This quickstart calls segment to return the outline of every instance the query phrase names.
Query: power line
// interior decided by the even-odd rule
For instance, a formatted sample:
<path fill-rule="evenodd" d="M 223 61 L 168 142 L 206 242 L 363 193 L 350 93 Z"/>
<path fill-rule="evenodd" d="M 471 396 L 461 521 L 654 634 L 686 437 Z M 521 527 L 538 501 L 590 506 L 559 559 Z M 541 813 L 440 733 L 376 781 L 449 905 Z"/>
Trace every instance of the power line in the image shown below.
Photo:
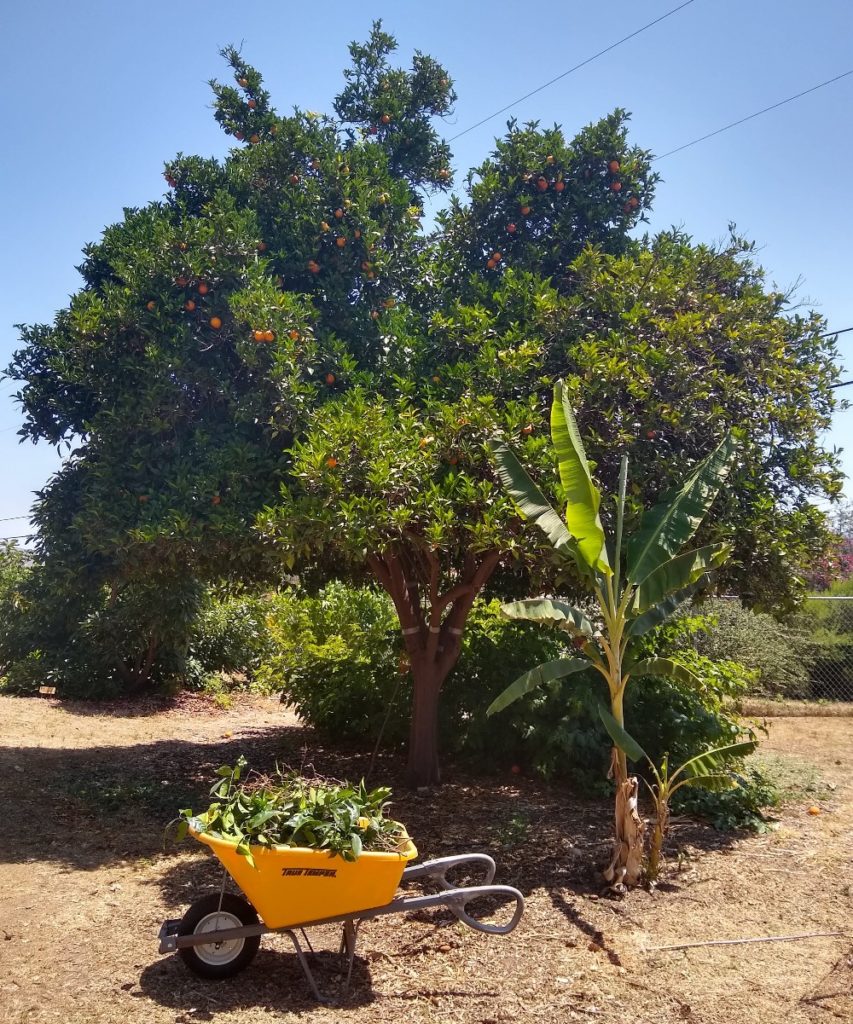
<path fill-rule="evenodd" d="M 20 515 L 16 516 L 6 517 L 0 518 L 0 522 L 4 522 L 9 521 L 25 519 L 29 519 L 32 517 L 29 515 Z"/>
<path fill-rule="evenodd" d="M 450 138 L 447 142 L 452 142 L 467 134 L 527 99 L 582 68 L 621 45 L 675 14 L 695 2 L 695 0 L 686 0 L 684 2 L 653 20 L 594 54 L 571 68 L 534 89 Z"/>
<path fill-rule="evenodd" d="M 825 87 L 853 74 L 853 68 L 834 77 L 752 113 L 742 118 L 666 152 L 655 158 L 656 162 L 745 123 L 766 113 L 779 108 L 802 97 Z"/>
<path fill-rule="evenodd" d="M 834 336 L 852 331 L 853 331 L 853 327 L 849 327 L 847 328 L 835 331 L 830 331 L 817 337 L 821 338 L 834 337 Z"/>

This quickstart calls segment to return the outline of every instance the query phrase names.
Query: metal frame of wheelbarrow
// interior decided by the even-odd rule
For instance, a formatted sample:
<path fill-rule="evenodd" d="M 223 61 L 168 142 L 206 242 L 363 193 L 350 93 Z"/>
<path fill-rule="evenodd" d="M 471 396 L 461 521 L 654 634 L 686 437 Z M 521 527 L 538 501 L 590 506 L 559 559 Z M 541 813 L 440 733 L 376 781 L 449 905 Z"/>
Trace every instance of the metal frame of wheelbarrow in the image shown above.
<path fill-rule="evenodd" d="M 274 933 L 288 936 L 315 998 L 321 1002 L 331 1002 L 320 992 L 304 950 L 296 934 L 297 929 L 301 933 L 310 952 L 314 951 L 304 929 L 308 927 L 338 923 L 343 925 L 340 953 L 347 954 L 347 969 L 344 995 L 348 991 L 353 967 L 359 930 L 362 922 L 385 916 L 436 907 L 446 907 L 463 923 L 475 930 L 494 935 L 507 935 L 516 928 L 524 912 L 524 898 L 518 890 L 510 886 L 492 884 L 496 871 L 495 861 L 487 854 L 465 854 L 441 858 L 407 868 L 403 872 L 401 882 L 428 879 L 438 884 L 442 892 L 419 896 L 400 896 L 385 905 L 352 913 L 311 920 L 280 928 L 272 928 L 259 924 L 182 936 L 177 933 L 182 919 L 167 919 L 161 927 L 159 953 L 168 953 L 196 945 L 211 945 L 211 936 L 216 935 L 219 942 Z M 510 922 L 500 925 L 480 921 L 466 913 L 467 905 L 477 898 L 502 895 L 511 897 L 517 902 Z M 446 879 L 447 872 L 460 865 L 480 864 L 485 868 L 481 885 L 455 887 Z"/>

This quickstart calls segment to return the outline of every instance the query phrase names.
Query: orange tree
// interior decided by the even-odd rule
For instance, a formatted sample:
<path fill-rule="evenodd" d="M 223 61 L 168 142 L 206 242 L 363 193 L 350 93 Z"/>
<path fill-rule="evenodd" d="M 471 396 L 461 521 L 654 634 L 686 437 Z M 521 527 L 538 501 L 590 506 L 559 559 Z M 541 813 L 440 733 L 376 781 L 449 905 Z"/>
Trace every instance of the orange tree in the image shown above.
<path fill-rule="evenodd" d="M 546 429 L 550 385 L 562 377 L 602 485 L 615 488 L 620 453 L 630 449 L 636 508 L 653 501 L 732 426 L 748 434 L 733 498 L 717 518 L 730 524 L 741 588 L 776 605 L 791 599 L 798 569 L 822 543 L 823 522 L 807 498 L 837 489 L 837 468 L 818 440 L 832 409 L 833 351 L 819 318 L 786 315 L 786 297 L 767 289 L 746 245 L 736 239 L 713 250 L 675 232 L 640 240 L 631 234 L 650 207 L 656 182 L 647 152 L 628 143 L 626 114 L 619 110 L 567 140 L 560 130 L 513 124 L 429 233 L 420 224 L 426 196 L 450 190 L 450 153 L 432 123 L 451 108 L 455 90 L 445 69 L 418 53 L 407 71 L 391 66 L 394 41 L 376 25 L 366 45 L 356 45 L 332 116 L 276 113 L 258 72 L 230 49 L 231 84 L 214 83 L 216 119 L 237 143 L 223 161 L 180 156 L 166 164 L 169 198 L 126 213 L 84 256 L 82 288 L 51 325 L 30 326 L 8 372 L 22 383 L 26 438 L 78 445 L 39 499 L 40 559 L 85 568 L 79 578 L 108 595 L 141 579 L 268 578 L 295 569 L 306 579 L 375 577 L 394 600 L 411 668 L 414 696 L 409 769 L 413 782 L 439 780 L 436 710 L 475 596 L 487 585 L 503 596 L 570 585 L 532 541 L 498 483 L 486 444 L 495 433 L 510 439 L 525 467 L 547 491 L 553 484 Z"/>

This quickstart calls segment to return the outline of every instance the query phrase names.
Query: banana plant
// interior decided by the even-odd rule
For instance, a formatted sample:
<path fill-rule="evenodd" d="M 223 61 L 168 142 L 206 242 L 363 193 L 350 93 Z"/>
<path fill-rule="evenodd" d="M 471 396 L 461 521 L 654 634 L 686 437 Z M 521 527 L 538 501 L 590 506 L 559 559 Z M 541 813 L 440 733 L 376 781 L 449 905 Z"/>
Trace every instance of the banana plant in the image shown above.
<path fill-rule="evenodd" d="M 565 515 L 560 517 L 502 439 L 493 439 L 490 444 L 500 479 L 522 516 L 541 530 L 559 558 L 572 562 L 588 587 L 594 613 L 548 597 L 504 604 L 506 616 L 554 625 L 571 635 L 577 655 L 544 663 L 523 674 L 493 701 L 486 715 L 496 713 L 540 685 L 593 667 L 606 679 L 613 718 L 624 728 L 624 694 L 631 677 L 664 676 L 689 686 L 699 682 L 688 668 L 668 658 L 643 658 L 639 652 L 639 638 L 665 621 L 708 582 L 710 573 L 726 559 L 731 547 L 721 542 L 686 550 L 729 472 L 736 446 L 729 435 L 702 461 L 694 467 L 682 486 L 667 493 L 658 505 L 643 513 L 631 537 L 624 537 L 628 457 L 621 458 L 612 543 L 608 543 L 600 516 L 601 494 L 594 484 L 580 434 L 561 381 L 555 385 L 551 413 L 551 433 L 560 477 L 566 497 Z M 639 783 L 628 776 L 626 754 L 615 745 L 611 767 L 616 785 L 616 825 L 613 857 L 604 877 L 616 888 L 638 884 L 643 871 L 643 824 L 637 811 Z"/>
<path fill-rule="evenodd" d="M 740 784 L 729 767 L 732 761 L 746 756 L 756 749 L 757 741 L 743 741 L 704 751 L 685 762 L 674 771 L 670 769 L 667 755 L 657 767 L 649 756 L 604 707 L 599 705 L 599 715 L 614 745 L 631 761 L 638 762 L 644 759 L 648 763 L 654 782 L 647 785 L 655 806 L 655 826 L 650 845 L 645 874 L 648 881 L 653 882 L 659 874 L 663 844 L 668 830 L 671 799 L 681 787 L 692 785 L 718 791 L 735 788 Z"/>

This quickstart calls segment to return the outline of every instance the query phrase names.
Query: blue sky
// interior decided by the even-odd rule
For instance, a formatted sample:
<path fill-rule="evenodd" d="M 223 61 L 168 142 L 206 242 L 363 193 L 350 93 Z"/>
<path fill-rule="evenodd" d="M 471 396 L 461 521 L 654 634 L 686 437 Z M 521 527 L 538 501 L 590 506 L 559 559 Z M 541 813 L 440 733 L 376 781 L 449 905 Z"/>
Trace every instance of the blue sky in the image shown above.
<path fill-rule="evenodd" d="M 5 141 L 0 161 L 0 201 L 5 244 L 0 248 L 0 363 L 5 366 L 17 343 L 16 322 L 48 322 L 77 287 L 80 250 L 129 206 L 141 205 L 163 194 L 162 164 L 177 152 L 222 156 L 227 140 L 211 117 L 208 79 L 228 76 L 217 50 L 233 42 L 264 75 L 277 107 L 327 110 L 340 85 L 348 41 L 364 38 L 376 16 L 397 36 L 404 62 L 417 47 L 446 64 L 460 96 L 448 138 L 678 4 L 678 0 L 522 4 L 501 0 L 485 5 L 435 0 L 431 3 L 253 3 L 77 0 L 31 0 L 6 7 L 0 102 Z M 660 153 L 852 67 L 853 7 L 848 0 L 695 0 L 684 10 L 511 110 L 520 119 L 562 124 L 568 134 L 620 105 L 633 112 L 632 141 Z M 849 255 L 853 218 L 848 176 L 853 157 L 853 76 L 664 161 L 652 228 L 679 224 L 700 240 L 723 238 L 730 222 L 759 243 L 770 280 L 786 287 L 800 281 L 798 296 L 821 311 L 834 329 L 853 326 L 853 295 Z M 18 445 L 19 416 L 8 381 L 0 383 L 0 464 L 3 468 L 0 518 L 28 512 L 32 494 L 58 465 L 58 455 L 46 446 Z M 479 163 L 510 115 L 505 114 L 453 143 L 456 172 Z M 838 414 L 827 443 L 853 448 L 852 411 Z M 838 339 L 848 377 L 853 379 L 853 332 Z M 23 521 L 0 523 L 0 537 L 26 531 Z M 853 477 L 853 452 L 844 453 L 846 473 Z"/>

